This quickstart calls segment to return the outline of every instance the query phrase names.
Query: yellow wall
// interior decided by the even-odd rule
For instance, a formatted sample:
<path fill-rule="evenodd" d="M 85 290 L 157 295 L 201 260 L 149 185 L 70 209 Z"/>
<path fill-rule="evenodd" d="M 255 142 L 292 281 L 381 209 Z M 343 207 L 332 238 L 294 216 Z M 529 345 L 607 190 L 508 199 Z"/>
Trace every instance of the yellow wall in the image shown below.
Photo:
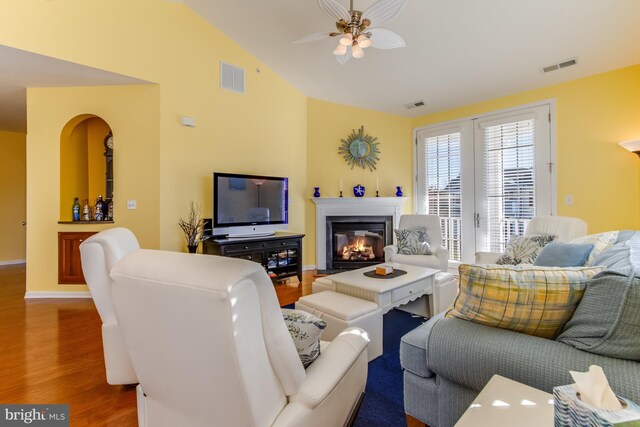
<path fill-rule="evenodd" d="M 88 150 L 87 154 L 88 166 L 88 198 L 91 204 L 95 204 L 95 200 L 101 195 L 106 201 L 106 162 L 104 140 L 110 129 L 107 123 L 103 120 L 96 117 L 87 120 L 87 144 Z"/>
<path fill-rule="evenodd" d="M 307 234 L 305 240 L 306 264 L 315 264 L 315 205 L 312 201 L 313 187 L 320 187 L 321 197 L 339 197 L 339 179 L 343 177 L 343 197 L 354 197 L 352 187 L 359 184 L 366 187 L 365 197 L 375 196 L 376 178 L 379 182 L 379 193 L 381 197 L 395 197 L 397 184 L 401 186 L 405 195 L 409 197 L 403 207 L 404 212 L 411 212 L 413 208 L 413 164 L 411 119 L 394 115 L 312 99 L 307 100 L 307 129 L 308 149 L 307 166 L 308 186 L 305 190 L 307 218 Z M 378 138 L 380 153 L 380 158 L 374 171 L 356 166 L 352 168 L 338 152 L 342 139 L 346 139 L 353 129 L 357 131 L 363 125 L 365 134 Z"/>
<path fill-rule="evenodd" d="M 22 224 L 26 219 L 26 135 L 22 133 L 0 131 L 0 237 L 0 263 L 25 260 L 26 229 Z"/>
<path fill-rule="evenodd" d="M 406 195 L 413 195 L 411 128 L 547 98 L 557 98 L 558 124 L 559 199 L 573 193 L 576 205 L 569 207 L 560 203 L 560 214 L 581 216 L 589 222 L 591 231 L 616 228 L 640 228 L 639 160 L 616 146 L 618 141 L 639 136 L 640 68 L 634 67 L 415 119 L 411 119 L 308 99 L 300 92 L 182 4 L 157 0 L 67 0 L 63 1 L 25 0 L 3 3 L 0 18 L 0 44 L 143 79 L 156 85 L 85 88 L 28 89 L 28 263 L 27 290 L 84 290 L 81 286 L 56 285 L 56 231 L 86 229 L 86 226 L 59 225 L 59 134 L 67 121 L 80 114 L 93 114 L 104 119 L 113 128 L 115 143 L 115 224 L 131 227 L 145 247 L 185 251 L 185 241 L 176 222 L 187 214 L 190 199 L 201 203 L 204 216 L 211 216 L 212 171 L 220 171 L 288 176 L 290 180 L 290 231 L 306 232 L 304 264 L 315 264 L 314 213 L 310 199 L 313 185 L 320 186 L 324 196 L 337 195 L 339 176 L 343 176 L 346 197 L 351 186 L 361 182 L 371 193 L 378 175 L 384 196 L 393 194 L 394 185 L 403 185 Z M 336 152 L 341 138 L 360 126 L 381 141 L 382 156 L 377 173 L 350 169 Z M 246 93 L 242 95 L 219 89 L 220 60 L 246 69 Z M 196 117 L 196 129 L 180 126 L 181 115 Z M 117 31 L 94 31 L 106 22 L 117 22 Z M 138 210 L 126 210 L 127 199 L 137 199 Z M 409 200 L 404 209 L 413 208 Z"/>
<path fill-rule="evenodd" d="M 83 121 L 72 128 L 69 133 L 63 132 L 60 139 L 60 220 L 67 221 L 72 220 L 72 205 L 75 197 L 80 197 L 80 204 L 87 196 L 88 185 L 87 176 L 88 169 L 87 158 L 87 122 Z"/>
<path fill-rule="evenodd" d="M 115 194 L 121 194 L 114 200 L 115 225 L 133 229 L 143 247 L 159 247 L 159 212 L 160 208 L 159 179 L 159 151 L 160 91 L 158 86 L 152 85 L 137 86 L 88 87 L 82 88 L 31 88 L 27 90 L 28 137 L 27 152 L 27 219 L 29 226 L 27 234 L 27 291 L 79 291 L 87 289 L 84 285 L 57 285 L 57 256 L 57 233 L 61 231 L 97 231 L 114 225 L 58 224 L 60 210 L 70 211 L 72 200 L 65 207 L 61 207 L 60 195 L 60 154 L 59 143 L 62 130 L 70 119 L 85 114 L 91 114 L 102 118 L 112 127 L 117 146 L 114 155 Z M 126 199 L 137 199 L 138 210 L 126 210 Z"/>
<path fill-rule="evenodd" d="M 621 141 L 640 138 L 640 65 L 621 69 L 535 90 L 524 92 L 413 119 L 413 127 L 424 126 L 547 99 L 555 99 L 557 110 L 556 146 L 558 181 L 558 215 L 581 217 L 588 223 L 590 233 L 621 229 L 640 229 L 640 160 L 617 144 Z M 566 195 L 572 195 L 575 203 L 568 207 L 564 202 Z"/>
<path fill-rule="evenodd" d="M 177 224 L 178 218 L 187 216 L 190 199 L 199 202 L 205 217 L 212 215 L 212 172 L 221 171 L 286 176 L 290 178 L 290 231 L 305 232 L 305 201 L 307 197 L 307 112 L 306 97 L 259 61 L 183 5 L 159 0 L 111 0 L 68 0 L 63 2 L 25 1 L 3 3 L 0 15 L 0 44 L 134 77 L 158 84 L 152 87 L 30 89 L 28 96 L 28 128 L 30 147 L 27 154 L 29 169 L 29 217 L 36 226 L 29 232 L 27 289 L 31 291 L 82 290 L 86 287 L 56 285 L 55 245 L 57 231 L 85 229 L 89 226 L 56 225 L 59 199 L 59 143 L 60 131 L 66 122 L 78 114 L 94 114 L 104 119 L 113 129 L 115 144 L 115 224 L 130 226 L 140 239 L 142 246 L 174 250 L 186 250 L 184 238 Z M 220 60 L 244 68 L 246 93 L 238 94 L 218 88 Z M 196 129 L 180 126 L 181 115 L 197 118 Z M 106 22 L 117 22 L 118 31 L 95 31 Z M 126 199 L 137 199 L 137 211 L 126 211 Z"/>

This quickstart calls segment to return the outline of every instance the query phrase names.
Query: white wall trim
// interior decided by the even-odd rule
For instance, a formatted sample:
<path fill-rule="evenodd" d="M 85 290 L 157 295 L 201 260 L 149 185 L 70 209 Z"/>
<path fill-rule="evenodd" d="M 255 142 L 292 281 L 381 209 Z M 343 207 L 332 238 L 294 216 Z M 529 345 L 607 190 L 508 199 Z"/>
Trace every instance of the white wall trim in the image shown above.
<path fill-rule="evenodd" d="M 326 269 L 327 262 L 326 257 L 326 216 L 378 216 L 392 216 L 394 228 L 398 227 L 399 219 L 402 213 L 402 206 L 408 197 L 348 197 L 346 198 L 314 198 L 312 199 L 316 206 L 316 265 L 317 269 L 322 270 Z"/>
<path fill-rule="evenodd" d="M 21 264 L 25 264 L 26 263 L 26 259 L 18 259 L 16 260 L 8 260 L 0 261 L 0 266 L 9 265 Z"/>
<path fill-rule="evenodd" d="M 68 291 L 58 292 L 36 291 L 26 291 L 24 299 L 35 299 L 54 298 L 58 299 L 81 298 L 91 298 L 91 295 L 89 291 Z"/>

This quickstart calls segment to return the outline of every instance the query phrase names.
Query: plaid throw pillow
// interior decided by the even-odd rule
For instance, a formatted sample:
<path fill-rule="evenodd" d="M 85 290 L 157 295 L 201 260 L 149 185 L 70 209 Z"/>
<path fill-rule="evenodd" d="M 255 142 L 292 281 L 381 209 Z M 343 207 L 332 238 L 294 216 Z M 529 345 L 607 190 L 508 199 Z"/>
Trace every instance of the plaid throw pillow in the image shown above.
<path fill-rule="evenodd" d="M 535 235 L 531 236 L 513 236 L 509 241 L 505 250 L 505 253 L 497 260 L 496 264 L 503 265 L 533 264 L 540 250 L 546 245 L 555 239 L 555 236 L 543 235 Z"/>
<path fill-rule="evenodd" d="M 432 251 L 428 239 L 427 228 L 419 228 L 417 229 L 398 229 L 394 230 L 396 235 L 398 250 L 398 254 L 409 255 L 431 255 Z"/>
<path fill-rule="evenodd" d="M 282 309 L 282 314 L 305 370 L 320 354 L 320 336 L 323 330 L 327 326 L 326 322 L 311 314 L 300 310 Z"/>
<path fill-rule="evenodd" d="M 571 317 L 582 297 L 588 282 L 594 275 L 604 270 L 604 267 L 574 267 L 570 268 L 554 267 L 480 265 L 464 265 L 459 266 L 460 280 L 459 292 L 452 309 L 447 312 L 446 317 L 454 317 L 479 323 L 489 326 L 501 328 L 545 338 L 555 338 Z"/>

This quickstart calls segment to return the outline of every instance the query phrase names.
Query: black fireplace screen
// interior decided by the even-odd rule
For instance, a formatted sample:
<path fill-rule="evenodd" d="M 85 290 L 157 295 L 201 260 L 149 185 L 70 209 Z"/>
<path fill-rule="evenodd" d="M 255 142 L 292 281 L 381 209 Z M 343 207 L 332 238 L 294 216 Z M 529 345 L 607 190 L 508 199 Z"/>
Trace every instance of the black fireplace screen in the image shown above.
<path fill-rule="evenodd" d="M 348 269 L 359 268 L 384 262 L 384 247 L 392 243 L 392 217 L 327 217 L 327 269 Z"/>

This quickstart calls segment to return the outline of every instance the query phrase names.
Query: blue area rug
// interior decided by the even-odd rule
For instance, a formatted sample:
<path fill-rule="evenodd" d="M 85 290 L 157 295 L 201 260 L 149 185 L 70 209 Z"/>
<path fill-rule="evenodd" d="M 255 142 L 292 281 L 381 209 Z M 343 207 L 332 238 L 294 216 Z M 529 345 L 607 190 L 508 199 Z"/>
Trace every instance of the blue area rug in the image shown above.
<path fill-rule="evenodd" d="M 397 427 L 406 426 L 403 397 L 403 379 L 399 356 L 399 350 L 400 340 L 403 335 L 424 323 L 425 319 L 421 317 L 414 317 L 410 314 L 399 310 L 392 310 L 384 315 L 383 326 L 383 355 L 369 363 L 368 376 L 365 392 L 365 397 L 354 425 L 358 427 Z M 292 304 L 282 308 L 295 308 Z"/>
<path fill-rule="evenodd" d="M 426 320 L 421 317 L 414 317 L 410 314 L 399 310 L 392 310 L 384 315 L 383 328 L 383 355 L 370 362 L 364 400 L 355 423 L 355 427 L 395 427 L 406 426 L 403 397 L 403 382 L 402 371 L 399 358 L 399 350 L 400 340 L 403 335 L 417 327 Z"/>

